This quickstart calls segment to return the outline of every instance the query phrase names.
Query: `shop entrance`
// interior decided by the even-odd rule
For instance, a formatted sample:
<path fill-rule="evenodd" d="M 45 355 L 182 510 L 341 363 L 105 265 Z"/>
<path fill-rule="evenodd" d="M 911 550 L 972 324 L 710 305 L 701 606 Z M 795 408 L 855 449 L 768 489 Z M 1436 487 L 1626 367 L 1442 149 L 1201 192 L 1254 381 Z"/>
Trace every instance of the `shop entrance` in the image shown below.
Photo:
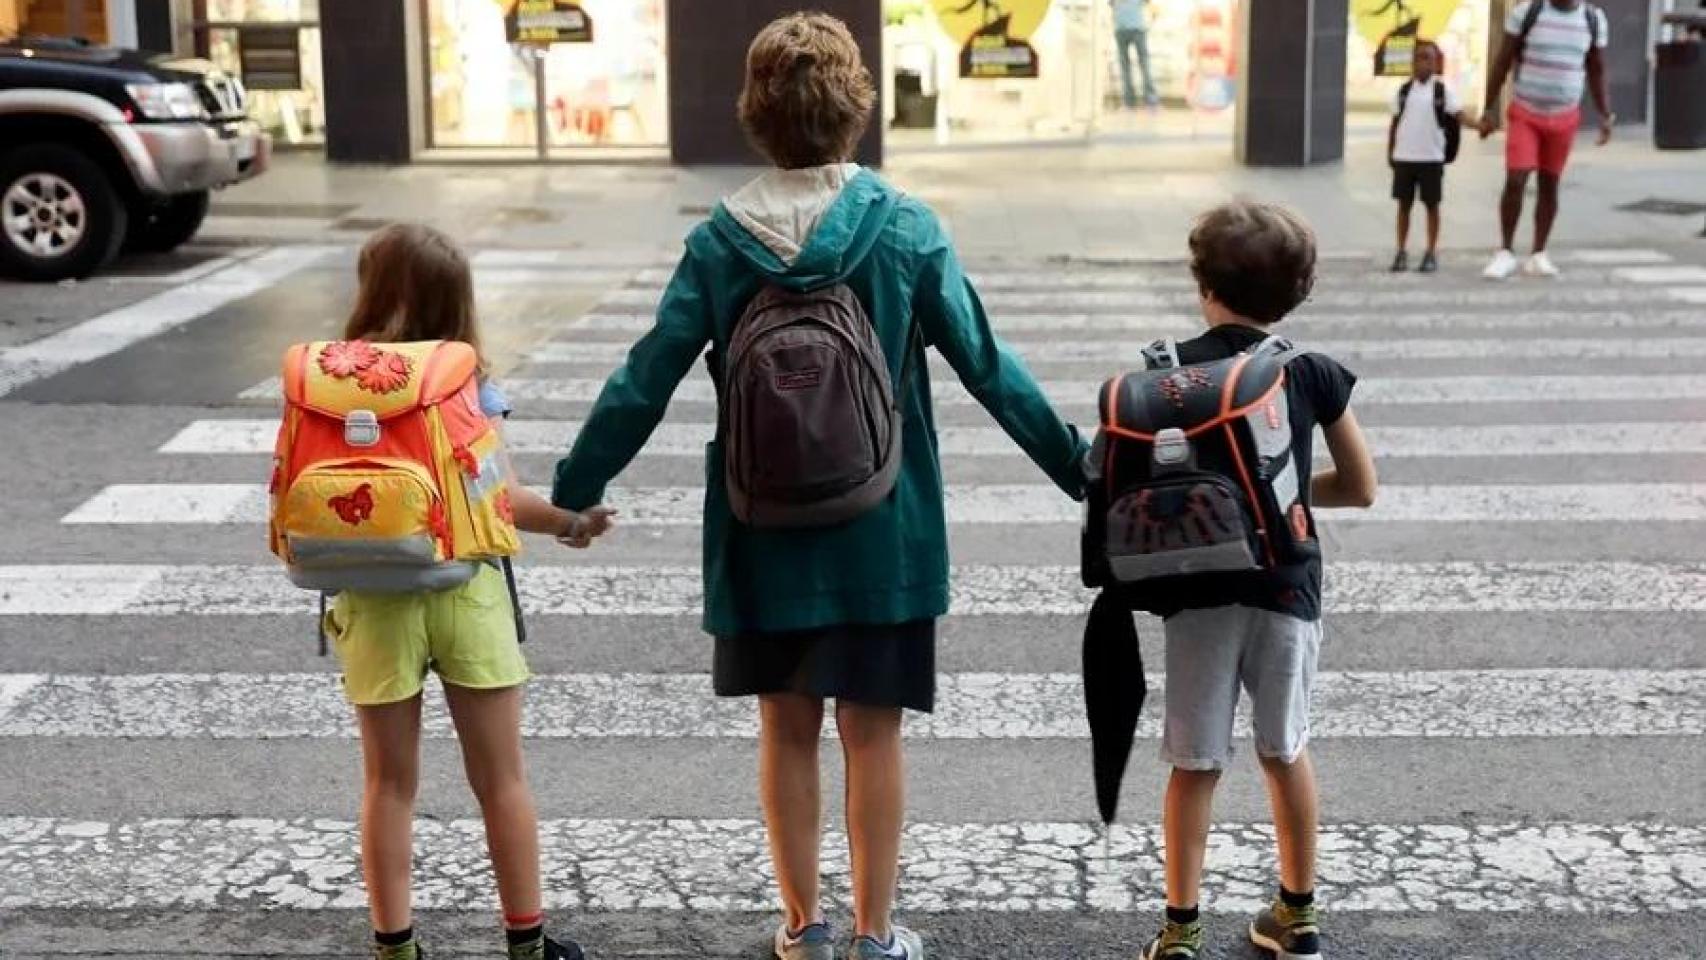
<path fill-rule="evenodd" d="M 440 158 L 464 156 L 498 159 L 663 155 L 668 141 L 665 0 L 421 0 L 425 32 L 429 148 Z"/>
<path fill-rule="evenodd" d="M 900 150 L 985 144 L 1162 139 L 1231 135 L 1236 94 L 1237 0 L 965 0 L 884 0 L 885 101 L 889 106 L 888 147 Z M 967 50 L 990 44 L 990 32 L 1004 22 L 1008 41 L 1026 44 L 1034 54 L 1032 75 L 990 76 L 967 69 Z"/>
<path fill-rule="evenodd" d="M 248 92 L 249 114 L 271 132 L 278 147 L 322 148 L 325 141 L 325 107 L 318 0 L 195 0 L 192 8 L 196 54 L 212 61 L 227 73 L 240 78 Z"/>

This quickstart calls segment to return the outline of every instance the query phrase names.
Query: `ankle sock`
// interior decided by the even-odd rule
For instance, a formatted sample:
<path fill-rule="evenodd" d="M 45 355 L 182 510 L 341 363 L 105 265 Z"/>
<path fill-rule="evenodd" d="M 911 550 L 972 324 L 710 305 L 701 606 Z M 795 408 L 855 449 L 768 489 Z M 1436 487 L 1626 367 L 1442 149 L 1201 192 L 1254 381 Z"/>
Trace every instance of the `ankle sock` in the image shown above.
<path fill-rule="evenodd" d="M 512 947 L 522 946 L 535 943 L 543 939 L 544 932 L 542 923 L 537 923 L 531 926 L 522 928 L 506 928 L 505 934 L 508 945 Z"/>
<path fill-rule="evenodd" d="M 1181 925 L 1187 925 L 1199 922 L 1200 912 L 1198 906 L 1192 906 L 1188 908 L 1180 908 L 1169 906 L 1166 909 L 1166 918 L 1168 922 Z"/>
<path fill-rule="evenodd" d="M 1295 909 L 1312 906 L 1315 901 L 1313 890 L 1301 893 L 1295 893 L 1287 889 L 1282 884 L 1279 895 L 1282 902 Z"/>
<path fill-rule="evenodd" d="M 375 930 L 374 935 L 375 942 L 381 947 L 399 947 L 407 944 L 414 939 L 413 927 L 411 926 L 395 932 L 382 932 Z"/>

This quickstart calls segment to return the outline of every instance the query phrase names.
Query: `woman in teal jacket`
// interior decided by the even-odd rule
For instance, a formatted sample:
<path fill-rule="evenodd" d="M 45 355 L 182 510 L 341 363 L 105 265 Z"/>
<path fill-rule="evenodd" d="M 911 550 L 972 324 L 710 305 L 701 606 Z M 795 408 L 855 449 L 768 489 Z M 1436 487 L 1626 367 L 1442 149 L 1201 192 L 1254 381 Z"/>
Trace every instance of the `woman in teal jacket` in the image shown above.
<path fill-rule="evenodd" d="M 729 511 L 719 443 L 707 447 L 703 537 L 704 629 L 715 638 L 714 685 L 719 696 L 758 695 L 761 707 L 761 787 L 787 918 L 776 939 L 783 960 L 827 959 L 830 940 L 818 906 L 818 748 L 825 698 L 836 698 L 838 727 L 848 756 L 848 828 L 854 844 L 855 956 L 922 958 L 917 936 L 890 924 L 902 815 L 901 708 L 928 711 L 933 707 L 935 620 L 949 610 L 949 563 L 943 491 L 926 358 L 912 336 L 914 326 L 1025 453 L 1069 496 L 1081 498 L 1083 441 L 1055 414 L 1020 359 L 997 337 L 939 221 L 925 205 L 899 192 L 876 174 L 846 162 L 871 110 L 871 82 L 843 25 L 826 15 L 795 15 L 773 23 L 753 42 L 741 107 L 743 124 L 778 167 L 728 198 L 690 236 L 652 327 L 608 380 L 569 456 L 558 464 L 552 501 L 572 510 L 603 502 L 605 488 L 636 456 L 665 413 L 673 392 L 707 348 L 719 360 L 746 305 L 766 283 L 803 291 L 843 282 L 856 293 L 877 331 L 904 409 L 902 471 L 889 499 L 839 527 L 764 531 L 739 524 Z"/>

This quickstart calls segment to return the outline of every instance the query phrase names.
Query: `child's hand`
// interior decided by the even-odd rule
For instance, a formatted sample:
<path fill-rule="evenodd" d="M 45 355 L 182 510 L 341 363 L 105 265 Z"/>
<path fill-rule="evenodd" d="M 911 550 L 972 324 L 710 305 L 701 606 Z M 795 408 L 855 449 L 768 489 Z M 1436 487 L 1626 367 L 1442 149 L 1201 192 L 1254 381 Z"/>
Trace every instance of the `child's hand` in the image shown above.
<path fill-rule="evenodd" d="M 558 542 L 571 548 L 582 549 L 589 547 L 594 539 L 608 532 L 614 525 L 615 510 L 604 506 L 594 506 L 583 512 L 575 513 L 566 530 L 558 536 Z"/>

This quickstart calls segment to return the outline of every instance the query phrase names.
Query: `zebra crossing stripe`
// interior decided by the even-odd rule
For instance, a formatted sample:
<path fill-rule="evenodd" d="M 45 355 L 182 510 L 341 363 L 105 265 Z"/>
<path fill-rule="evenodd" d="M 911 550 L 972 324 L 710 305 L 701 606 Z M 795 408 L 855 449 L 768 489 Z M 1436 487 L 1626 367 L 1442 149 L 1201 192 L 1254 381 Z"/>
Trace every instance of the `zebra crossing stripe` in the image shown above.
<path fill-rule="evenodd" d="M 333 246 L 293 246 L 276 249 L 229 267 L 189 285 L 178 286 L 32 342 L 0 350 L 0 397 L 30 383 L 112 354 L 142 340 L 153 337 L 208 314 L 229 303 L 258 293 L 337 250 Z"/>
<path fill-rule="evenodd" d="M 1706 670 L 1537 669 L 1321 673 L 1312 688 L 1311 733 L 1316 738 L 1436 738 L 1701 736 L 1706 733 Z M 354 737 L 353 717 L 335 673 L 278 674 L 0 675 L 0 737 L 207 739 L 310 739 Z M 558 674 L 530 679 L 524 735 L 540 739 L 668 738 L 755 738 L 757 711 L 751 699 L 716 697 L 709 676 L 697 674 Z M 1088 739 L 1081 680 L 1074 674 L 940 674 L 936 713 L 908 715 L 907 736 L 930 740 Z M 439 692 L 427 695 L 425 734 L 439 739 L 455 735 Z M 1139 737 L 1160 737 L 1162 710 L 1151 709 L 1141 719 Z M 1249 719 L 1241 710 L 1237 735 L 1249 736 Z M 1165 691 L 1164 678 L 1150 678 L 1156 691 Z"/>
<path fill-rule="evenodd" d="M 1660 823 L 1325 824 L 1319 836 L 1321 890 L 1336 912 L 1433 913 L 1437 911 L 1671 914 L 1706 909 L 1706 827 Z M 358 910 L 365 907 L 355 823 L 321 819 L 178 818 L 117 822 L 0 816 L 0 902 L 14 909 L 157 910 Z M 1156 912 L 1162 907 L 1162 835 L 1157 825 L 1117 825 L 1105 831 L 1084 822 L 910 823 L 904 829 L 898 905 L 903 912 Z M 777 902 L 764 826 L 758 819 L 561 819 L 539 824 L 545 908 L 558 910 L 740 912 L 773 911 Z M 415 823 L 414 906 L 424 910 L 488 911 L 495 899 L 480 820 L 421 819 Z M 1204 902 L 1219 912 L 1250 912 L 1264 907 L 1272 889 L 1273 829 L 1266 824 L 1218 824 L 1208 837 L 1213 869 L 1204 877 Z M 846 836 L 833 828 L 824 836 L 826 897 L 844 902 L 850 897 Z"/>
<path fill-rule="evenodd" d="M 1706 284 L 1706 267 L 1687 265 L 1650 265 L 1622 267 L 1613 271 L 1614 278 L 1624 281 L 1639 284 Z"/>
<path fill-rule="evenodd" d="M 1448 561 L 1426 563 L 1330 562 L 1326 606 L 1330 613 L 1625 612 L 1706 612 L 1706 562 L 1490 562 Z M 298 615 L 314 609 L 314 596 L 291 586 L 277 565 L 0 565 L 0 616 L 81 616 Z M 693 616 L 701 611 L 701 578 L 698 566 L 540 566 L 518 570 L 523 607 L 532 614 L 594 617 Z M 949 609 L 958 616 L 1077 615 L 1086 611 L 1090 594 L 1082 587 L 1077 566 L 970 566 L 955 567 L 950 579 Z"/>
<path fill-rule="evenodd" d="M 475 254 L 471 261 L 475 268 L 533 268 L 550 267 L 628 269 L 630 274 L 652 267 L 674 265 L 677 257 L 669 251 L 661 249 L 620 248 L 600 246 L 581 249 L 552 248 L 548 249 L 522 249 L 488 248 Z"/>
<path fill-rule="evenodd" d="M 1601 328 L 1609 330 L 1659 329 L 1692 330 L 1706 329 L 1706 317 L 1694 310 L 1643 310 L 1639 311 L 1529 312 L 1424 312 L 1370 316 L 1349 313 L 1301 315 L 1285 322 L 1284 333 L 1302 342 L 1346 333 L 1447 331 L 1462 328 L 1507 331 L 1515 329 Z M 1002 334 L 1063 332 L 1124 334 L 1151 339 L 1165 336 L 1190 337 L 1204 330 L 1201 318 L 1188 314 L 1056 313 L 1005 313 L 992 318 L 993 329 Z M 572 329 L 587 331 L 640 333 L 655 325 L 654 312 L 599 311 L 584 314 L 569 324 Z"/>
<path fill-rule="evenodd" d="M 1405 308 L 1501 308 L 1531 310 L 1548 307 L 1608 307 L 1648 304 L 1664 295 L 1652 287 L 1599 285 L 1583 286 L 1561 284 L 1442 288 L 1419 284 L 1411 287 L 1318 290 L 1300 310 L 1299 317 L 1323 309 L 1355 310 L 1367 313 Z M 1162 309 L 1191 310 L 1201 306 L 1195 289 L 1182 286 L 1177 289 L 1100 290 L 1096 289 L 1045 290 L 995 290 L 980 294 L 983 305 L 996 315 L 1009 311 L 1107 312 Z M 610 291 L 600 302 L 600 310 L 652 311 L 658 308 L 662 291 L 654 287 L 634 287 Z"/>
<path fill-rule="evenodd" d="M 1519 339 L 1499 338 L 1371 339 L 1311 341 L 1310 347 L 1344 362 L 1457 360 L 1483 358 L 1492 353 L 1513 361 L 1533 359 L 1624 360 L 1696 359 L 1706 357 L 1706 337 L 1654 338 L 1545 338 Z M 1111 345 L 1095 339 L 1062 339 L 1035 341 L 1008 340 L 1009 346 L 1029 363 L 1096 363 L 1112 371 L 1142 366 L 1140 353 L 1146 340 Z M 544 364 L 579 364 L 607 366 L 624 362 L 633 344 L 626 341 L 558 341 L 542 345 L 529 356 L 530 362 Z M 952 369 L 933 354 L 931 368 L 945 373 Z"/>
<path fill-rule="evenodd" d="M 1666 292 L 1671 299 L 1694 304 L 1706 304 L 1706 286 L 1700 287 L 1682 287 L 1670 288 Z"/>
<path fill-rule="evenodd" d="M 1560 257 L 1566 261 L 1592 265 L 1636 265 L 1670 263 L 1673 258 L 1668 254 L 1658 250 L 1634 248 L 1590 248 L 1576 250 L 1565 253 Z"/>
<path fill-rule="evenodd" d="M 1681 374 L 1661 377 L 1595 375 L 1510 377 L 1472 376 L 1366 378 L 1358 382 L 1354 400 L 1356 406 L 1557 402 L 1646 401 L 1706 399 L 1706 375 Z M 604 386 L 603 378 L 567 378 L 504 377 L 501 382 L 505 393 L 515 402 L 594 403 Z M 1099 380 L 1042 380 L 1041 387 L 1054 405 L 1066 407 L 1091 407 L 1103 382 Z M 710 378 L 697 370 L 678 386 L 673 399 L 679 403 L 716 403 L 715 388 Z M 977 403 L 957 379 L 950 377 L 932 383 L 933 401 L 941 406 L 965 406 Z M 282 396 L 280 381 L 273 377 L 241 392 L 239 400 L 279 400 Z"/>
<path fill-rule="evenodd" d="M 1706 484 L 1655 483 L 1651 484 L 1615 484 L 1387 486 L 1374 507 L 1363 512 L 1319 511 L 1326 524 L 1411 523 L 1509 523 L 1706 522 Z M 166 484 L 115 484 L 102 489 L 61 519 L 65 524 L 257 524 L 266 521 L 268 490 L 260 484 Z M 947 521 L 956 525 L 1029 524 L 1078 525 L 1083 508 L 1050 486 L 985 484 L 947 487 L 945 498 Z M 699 526 L 706 492 L 703 487 L 646 487 L 610 490 L 606 500 L 622 510 L 621 523 L 630 526 Z"/>
<path fill-rule="evenodd" d="M 1557 424 L 1505 424 L 1476 426 L 1374 427 L 1364 430 L 1370 446 L 1378 459 L 1501 457 L 1560 455 L 1629 456 L 1706 453 L 1706 423 L 1684 421 Z M 243 455 L 271 454 L 278 421 L 262 419 L 208 419 L 192 421 L 164 444 L 159 452 L 171 454 Z M 577 420 L 517 420 L 508 422 L 503 430 L 510 451 L 522 454 L 566 454 L 582 426 Z M 1021 456 L 1020 451 L 998 427 L 944 427 L 939 430 L 939 451 L 947 457 Z M 702 457 L 716 430 L 713 423 L 664 423 L 653 433 L 643 452 L 652 456 Z M 1323 447 L 1315 446 L 1317 457 L 1326 457 Z"/>

